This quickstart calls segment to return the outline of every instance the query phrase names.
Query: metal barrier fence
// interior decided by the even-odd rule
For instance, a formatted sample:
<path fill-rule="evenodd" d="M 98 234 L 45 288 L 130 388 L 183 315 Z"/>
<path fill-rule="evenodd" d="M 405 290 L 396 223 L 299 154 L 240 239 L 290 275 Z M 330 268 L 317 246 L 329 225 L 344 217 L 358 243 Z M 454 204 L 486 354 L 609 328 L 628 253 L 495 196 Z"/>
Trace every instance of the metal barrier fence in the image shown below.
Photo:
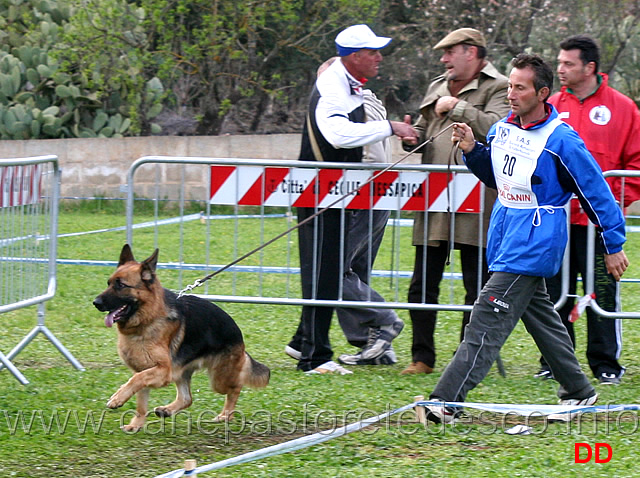
<path fill-rule="evenodd" d="M 484 188 L 464 166 L 453 166 L 449 172 L 443 165 L 399 165 L 386 172 L 357 194 L 354 190 L 386 166 L 379 164 L 350 164 L 347 171 L 343 164 L 271 160 L 161 157 L 142 157 L 132 165 L 128 173 L 127 240 L 133 245 L 143 238 L 149 243 L 151 239 L 149 232 L 135 233 L 134 219 L 143 216 L 145 221 L 161 221 L 163 204 L 174 203 L 179 217 L 194 218 L 184 212 L 190 201 L 183 183 L 168 186 L 165 178 L 209 177 L 206 198 L 201 198 L 204 208 L 198 221 L 182 221 L 171 228 L 160 226 L 153 231 L 153 247 L 160 247 L 160 262 L 169 260 L 168 267 L 179 269 L 178 277 L 171 277 L 168 287 L 180 290 L 193 281 L 234 261 L 252 249 L 295 226 L 296 206 L 323 208 L 335 201 L 332 207 L 341 210 L 343 215 L 355 209 L 390 210 L 389 226 L 375 265 L 385 268 L 372 270 L 374 288 L 384 287 L 386 302 L 308 299 L 301 299 L 297 239 L 297 231 L 289 231 L 282 239 L 266 247 L 193 292 L 215 301 L 300 305 L 308 304 L 344 307 L 372 307 L 463 311 L 471 309 L 464 302 L 457 257 L 453 253 L 442 284 L 441 304 L 417 304 L 406 301 L 407 287 L 413 270 L 414 250 L 411 240 L 411 210 L 445 211 L 451 202 L 457 211 L 481 212 Z M 227 224 L 209 220 L 215 212 L 227 213 Z M 136 201 L 141 195 L 153 200 L 153 212 L 146 201 Z M 335 247 L 343 243 L 345 232 L 343 227 Z M 202 270 L 186 279 L 184 271 Z M 373 215 L 369 214 L 368 227 L 372 228 Z"/>
<path fill-rule="evenodd" d="M 23 384 L 30 383 L 11 361 L 41 332 L 77 369 L 84 370 L 80 364 L 45 325 L 45 302 L 54 297 L 56 290 L 56 258 L 58 209 L 60 172 L 56 155 L 0 160 L 0 314 L 28 306 L 37 305 L 38 324 L 6 356 L 0 352 L 0 369 L 5 367 Z"/>
<path fill-rule="evenodd" d="M 164 266 L 179 272 L 162 279 L 166 287 L 181 290 L 209 273 L 225 268 L 225 272 L 192 292 L 214 301 L 293 305 L 313 304 L 340 307 L 367 307 L 467 312 L 472 307 L 465 304 L 458 257 L 454 250 L 444 275 L 438 304 L 411 303 L 406 300 L 408 285 L 413 271 L 414 249 L 411 236 L 412 210 L 446 211 L 449 206 L 455 211 L 473 214 L 482 213 L 484 189 L 464 166 L 420 165 L 398 165 L 356 194 L 347 195 L 386 166 L 378 164 L 350 164 L 347 171 L 344 164 L 271 160 L 147 156 L 134 162 L 128 173 L 127 220 L 127 241 L 134 246 L 135 220 L 142 216 L 147 223 L 156 223 L 152 233 L 139 229 L 135 242 L 143 242 L 149 250 L 137 253 L 151 253 L 151 247 L 161 248 L 160 259 Z M 297 206 L 323 208 L 332 203 L 345 214 L 355 208 L 386 210 L 391 212 L 384 241 L 372 272 L 374 287 L 385 297 L 386 302 L 308 299 L 301 299 L 297 239 L 295 215 Z M 188 195 L 185 178 L 207 178 L 205 197 Z M 621 284 L 621 291 L 628 287 L 630 297 L 637 294 L 638 279 L 626 277 Z M 282 238 L 236 264 L 244 254 L 286 232 Z M 178 220 L 168 223 L 162 221 L 170 204 L 177 209 Z M 614 313 L 598 311 L 606 316 L 640 318 L 637 312 Z M 187 214 L 191 202 L 203 204 L 200 214 Z M 611 171 L 607 175 L 636 176 L 630 171 Z M 343 227 L 335 245 L 341 248 L 345 232 Z M 456 230 L 455 215 L 451 215 L 451 229 Z M 567 297 L 562 297 L 556 306 L 562 305 Z M 482 236 L 482 220 L 477 233 Z M 587 290 L 593 290 L 587 279 Z M 369 216 L 369 228 L 374 227 Z M 591 306 L 598 309 L 594 300 Z"/>
<path fill-rule="evenodd" d="M 589 296 L 594 293 L 595 286 L 594 271 L 594 260 L 596 237 L 594 224 L 590 224 L 588 231 L 587 268 L 586 278 L 584 278 L 584 292 L 585 296 Z M 640 171 L 618 170 L 611 170 L 604 172 L 604 176 L 610 181 L 620 181 L 619 191 L 620 189 L 621 204 L 627 204 L 627 179 L 640 178 Z M 602 309 L 594 299 L 589 305 L 597 315 L 608 318 L 633 319 L 640 319 L 640 310 L 636 311 L 627 311 L 621 310 L 612 312 Z M 629 297 L 638 297 L 640 290 L 638 287 L 639 280 L 634 278 L 623 278 L 617 285 L 618 290 L 617 293 L 620 298 Z M 631 250 L 639 244 L 632 233 L 638 227 L 631 224 L 627 220 L 627 242 L 625 245 L 625 250 Z M 635 266 L 632 261 L 631 267 Z M 564 296 L 561 300 L 565 300 Z"/>

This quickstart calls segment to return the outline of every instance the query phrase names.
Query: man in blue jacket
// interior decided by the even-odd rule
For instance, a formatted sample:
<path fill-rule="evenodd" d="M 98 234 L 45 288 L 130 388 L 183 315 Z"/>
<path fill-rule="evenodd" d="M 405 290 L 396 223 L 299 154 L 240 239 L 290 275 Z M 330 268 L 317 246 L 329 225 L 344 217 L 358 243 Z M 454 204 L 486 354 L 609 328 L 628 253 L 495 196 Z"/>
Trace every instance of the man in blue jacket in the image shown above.
<path fill-rule="evenodd" d="M 491 128 L 487 137 L 488 147 L 475 141 L 471 128 L 465 124 L 455 125 L 451 141 L 458 142 L 470 170 L 489 187 L 497 189 L 498 195 L 491 217 L 488 234 L 487 257 L 491 276 L 475 303 L 465 337 L 430 396 L 432 400 L 463 402 L 468 394 L 488 373 L 501 348 L 520 318 L 549 364 L 559 384 L 558 394 L 562 405 L 591 405 L 597 401 L 597 394 L 579 365 L 566 330 L 548 295 L 544 278 L 553 276 L 560 268 L 567 239 L 566 204 L 575 193 L 588 217 L 602 229 L 601 237 L 607 270 L 619 281 L 629 263 L 622 248 L 625 241 L 624 218 L 597 164 L 576 132 L 559 119 L 556 109 L 546 102 L 552 88 L 553 70 L 537 55 L 520 54 L 513 61 L 507 97 L 511 107 L 510 114 Z M 434 421 L 449 423 L 456 419 L 457 410 L 444 406 L 430 406 L 428 417 Z M 548 416 L 552 420 L 571 420 L 577 413 L 572 412 Z"/>

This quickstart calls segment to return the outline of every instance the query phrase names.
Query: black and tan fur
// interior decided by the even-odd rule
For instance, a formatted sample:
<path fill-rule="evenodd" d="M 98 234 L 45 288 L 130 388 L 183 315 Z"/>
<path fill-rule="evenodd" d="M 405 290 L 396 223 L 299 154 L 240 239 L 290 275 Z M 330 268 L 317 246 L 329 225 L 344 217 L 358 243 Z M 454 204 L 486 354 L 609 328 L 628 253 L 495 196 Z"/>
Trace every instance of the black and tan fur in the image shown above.
<path fill-rule="evenodd" d="M 216 421 L 227 421 L 232 417 L 242 386 L 264 387 L 269 383 L 270 371 L 266 366 L 256 361 L 246 352 L 241 331 L 231 317 L 220 308 L 206 300 L 190 295 L 178 298 L 176 294 L 162 287 L 156 275 L 158 249 L 144 262 L 136 262 L 129 245 L 125 244 L 121 252 L 118 267 L 108 280 L 108 288 L 92 302 L 98 310 L 109 313 L 104 320 L 107 327 L 116 322 L 118 329 L 118 352 L 126 364 L 136 373 L 114 393 L 106 404 L 110 408 L 119 408 L 133 396 L 137 395 L 136 415 L 127 426 L 122 428 L 126 431 L 138 431 L 143 425 L 147 414 L 149 389 L 163 387 L 174 381 L 177 389 L 176 399 L 171 404 L 154 408 L 155 414 L 161 417 L 170 416 L 190 406 L 192 402 L 190 387 L 191 376 L 197 369 L 207 368 L 212 389 L 226 396 L 224 406 Z"/>

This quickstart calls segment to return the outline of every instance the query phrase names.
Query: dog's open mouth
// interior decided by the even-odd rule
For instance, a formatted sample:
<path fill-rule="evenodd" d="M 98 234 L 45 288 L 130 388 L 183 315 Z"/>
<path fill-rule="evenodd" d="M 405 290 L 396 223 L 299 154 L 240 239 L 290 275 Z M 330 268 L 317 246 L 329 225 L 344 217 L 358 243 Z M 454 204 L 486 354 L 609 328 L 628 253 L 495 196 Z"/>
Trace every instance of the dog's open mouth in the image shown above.
<path fill-rule="evenodd" d="M 109 313 L 105 318 L 105 325 L 108 327 L 112 327 L 113 324 L 121 319 L 126 317 L 130 309 L 130 305 L 124 305 Z"/>

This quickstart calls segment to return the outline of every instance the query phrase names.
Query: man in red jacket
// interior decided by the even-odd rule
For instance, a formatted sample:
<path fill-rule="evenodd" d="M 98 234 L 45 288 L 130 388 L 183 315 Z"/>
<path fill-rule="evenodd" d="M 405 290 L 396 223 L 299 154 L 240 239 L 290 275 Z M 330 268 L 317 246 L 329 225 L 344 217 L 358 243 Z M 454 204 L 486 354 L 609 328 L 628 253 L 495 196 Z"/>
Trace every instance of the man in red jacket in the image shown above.
<path fill-rule="evenodd" d="M 559 117 L 575 129 L 599 164 L 603 171 L 617 169 L 640 170 L 640 114 L 636 105 L 631 99 L 608 86 L 608 75 L 598 72 L 599 62 L 599 48 L 593 39 L 584 35 L 575 35 L 560 43 L 557 71 L 562 89 L 548 100 L 559 110 Z M 586 353 L 590 367 L 596 378 L 603 384 L 618 384 L 625 370 L 618 362 L 622 348 L 621 319 L 611 319 L 598 316 L 591 308 L 587 308 L 588 345 Z M 587 228 L 588 220 L 577 199 L 573 199 L 571 205 L 569 294 L 575 297 L 578 272 L 585 281 L 587 266 Z M 601 248 L 596 240 L 596 250 L 594 268 L 594 287 L 597 304 L 606 311 L 617 311 L 619 307 L 615 280 L 607 273 Z M 624 182 L 624 207 L 640 198 L 640 183 L 629 179 Z M 575 347 L 575 336 L 572 323 L 568 320 L 575 301 L 570 296 L 559 312 Z M 547 288 L 553 302 L 557 302 L 561 295 L 561 272 L 553 278 L 547 280 Z M 621 178 L 608 178 L 617 201 L 621 203 L 622 185 Z M 535 376 L 541 378 L 553 378 L 553 373 L 541 357 L 541 369 Z"/>

